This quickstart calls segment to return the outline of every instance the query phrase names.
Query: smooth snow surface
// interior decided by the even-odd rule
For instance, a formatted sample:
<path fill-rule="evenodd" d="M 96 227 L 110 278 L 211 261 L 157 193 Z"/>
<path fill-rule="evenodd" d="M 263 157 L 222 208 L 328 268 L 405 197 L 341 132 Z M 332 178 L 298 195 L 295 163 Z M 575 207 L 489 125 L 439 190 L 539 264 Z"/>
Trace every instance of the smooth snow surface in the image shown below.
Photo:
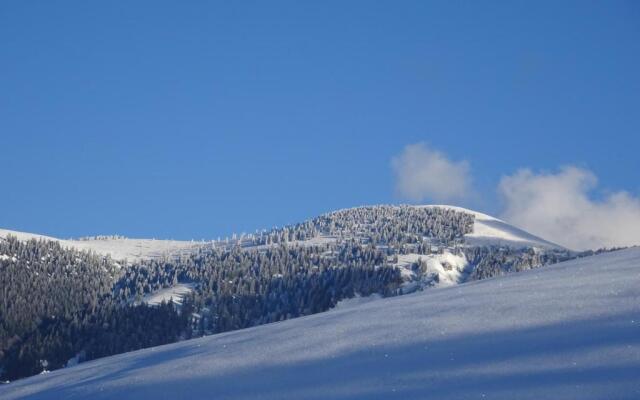
<path fill-rule="evenodd" d="M 369 302 L 311 316 L 110 357 L 0 386 L 0 398 L 5 399 L 199 399 L 507 399 L 640 399 L 640 247 L 585 258 L 498 278 Z"/>
<path fill-rule="evenodd" d="M 116 239 L 76 240 L 70 240 L 62 239 L 41 235 L 8 230 L 0 229 L 0 238 L 5 238 L 9 235 L 16 236 L 18 240 L 26 241 L 32 239 L 41 240 L 55 241 L 59 242 L 62 247 L 69 248 L 74 248 L 80 250 L 92 251 L 103 256 L 109 255 L 113 260 L 122 260 L 126 259 L 132 261 L 143 259 L 148 259 L 159 258 L 166 255 L 172 255 L 188 253 L 203 245 L 203 242 L 145 239 L 124 239 L 120 238 Z"/>
<path fill-rule="evenodd" d="M 480 246 L 489 245 L 506 246 L 519 248 L 530 247 L 534 247 L 550 249 L 563 249 L 563 247 L 554 243 L 545 240 L 513 226 L 503 221 L 488 215 L 460 207 L 441 205 L 428 205 L 422 207 L 439 208 L 444 208 L 469 213 L 475 215 L 474 229 L 473 233 L 465 235 L 465 242 L 471 246 Z"/>

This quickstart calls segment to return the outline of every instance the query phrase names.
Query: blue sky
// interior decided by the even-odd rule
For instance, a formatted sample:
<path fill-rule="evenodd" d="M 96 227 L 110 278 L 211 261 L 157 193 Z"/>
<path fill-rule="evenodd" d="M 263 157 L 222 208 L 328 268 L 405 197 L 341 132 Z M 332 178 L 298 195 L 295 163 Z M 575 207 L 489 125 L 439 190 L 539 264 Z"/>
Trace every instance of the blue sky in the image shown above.
<path fill-rule="evenodd" d="M 568 164 L 588 171 L 599 179 L 589 196 L 594 201 L 625 190 L 634 202 L 640 191 L 640 4 L 632 1 L 492 2 L 361 1 L 285 2 L 177 2 L 173 1 L 93 2 L 3 1 L 0 5 L 0 144 L 3 170 L 0 197 L 0 227 L 63 236 L 118 233 L 133 237 L 205 238 L 295 222 L 329 210 L 365 204 L 409 202 L 399 191 L 392 160 L 416 142 L 468 167 L 473 195 L 450 200 L 454 203 L 500 214 L 504 206 L 497 190 L 502 178 L 526 167 L 538 174 L 555 174 Z M 433 202 L 437 197 L 426 193 L 420 202 Z"/>

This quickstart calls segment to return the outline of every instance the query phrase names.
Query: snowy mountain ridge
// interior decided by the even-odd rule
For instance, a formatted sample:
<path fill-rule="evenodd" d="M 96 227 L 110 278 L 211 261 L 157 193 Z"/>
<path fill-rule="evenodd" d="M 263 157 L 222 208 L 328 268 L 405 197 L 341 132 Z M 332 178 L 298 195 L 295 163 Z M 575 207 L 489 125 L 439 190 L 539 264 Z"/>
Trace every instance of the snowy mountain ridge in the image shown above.
<path fill-rule="evenodd" d="M 188 241 L 146 239 L 113 238 L 109 238 L 85 240 L 61 239 L 44 235 L 22 232 L 4 229 L 0 229 L 0 238 L 5 238 L 10 235 L 17 237 L 20 241 L 37 240 L 54 241 L 60 243 L 62 247 L 88 251 L 92 251 L 99 255 L 108 256 L 115 260 L 122 260 L 126 259 L 132 261 L 143 259 L 150 259 L 159 258 L 165 255 L 178 254 L 185 254 L 190 252 L 199 247 L 203 246 L 202 242 Z"/>
<path fill-rule="evenodd" d="M 479 398 L 502 399 L 637 399 L 640 395 L 640 306 L 640 247 L 573 260 L 548 267 L 492 279 L 343 307 L 324 313 L 105 358 L 22 380 L 0 387 L 0 397 L 6 400 L 76 398 L 109 399 L 216 398 L 233 399 L 397 399 L 470 399 Z"/>
<path fill-rule="evenodd" d="M 59 242 L 63 247 L 89 251 L 105 256 L 109 255 L 114 260 L 126 260 L 154 259 L 172 255 L 188 254 L 203 247 L 242 244 L 242 239 L 220 242 L 215 242 L 145 239 L 113 238 L 109 237 L 87 240 L 61 239 L 44 235 L 0 229 L 0 238 L 5 238 L 9 235 L 15 236 L 20 240 L 26 241 L 31 239 L 53 241 Z M 518 248 L 531 247 L 549 249 L 563 249 L 562 247 L 526 232 L 498 219 L 482 213 L 460 207 L 444 205 L 422 205 L 409 207 L 432 209 L 436 208 L 452 210 L 473 215 L 475 219 L 472 233 L 464 235 L 465 243 L 470 246 L 502 246 Z M 329 237 L 319 236 L 311 239 L 295 241 L 295 243 L 311 245 L 333 240 Z M 345 211 L 356 210 L 364 207 L 357 207 L 335 211 L 324 215 Z M 371 206 L 375 207 L 397 207 L 395 206 Z"/>

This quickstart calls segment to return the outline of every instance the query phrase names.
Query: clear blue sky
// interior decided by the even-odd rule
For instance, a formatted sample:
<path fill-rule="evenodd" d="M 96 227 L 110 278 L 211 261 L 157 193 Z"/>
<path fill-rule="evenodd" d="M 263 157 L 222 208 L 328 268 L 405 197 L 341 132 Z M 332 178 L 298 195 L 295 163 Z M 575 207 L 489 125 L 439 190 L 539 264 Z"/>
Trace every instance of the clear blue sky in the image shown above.
<path fill-rule="evenodd" d="M 244 2 L 180 1 L 4 1 L 0 2 L 0 142 L 2 169 L 0 191 L 0 227 L 62 236 L 118 233 L 133 237 L 204 238 L 295 222 L 331 209 L 367 204 L 397 202 L 390 160 L 408 144 L 425 141 L 455 160 L 466 159 L 470 163 L 480 198 L 475 206 L 493 212 L 496 186 L 501 176 L 522 167 L 551 171 L 567 163 L 585 167 L 597 174 L 604 189 L 640 193 L 640 3 L 635 1 L 466 2 L 390 1 Z"/>

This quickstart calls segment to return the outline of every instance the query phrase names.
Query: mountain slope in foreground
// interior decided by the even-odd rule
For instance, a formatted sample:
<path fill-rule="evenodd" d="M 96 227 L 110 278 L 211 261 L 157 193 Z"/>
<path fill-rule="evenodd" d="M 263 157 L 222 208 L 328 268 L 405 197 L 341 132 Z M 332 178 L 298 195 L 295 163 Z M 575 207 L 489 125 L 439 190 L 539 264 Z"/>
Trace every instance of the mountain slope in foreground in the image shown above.
<path fill-rule="evenodd" d="M 66 399 L 79 398 L 106 399 L 171 399 L 190 398 L 249 399 L 425 399 L 515 399 L 565 398 L 570 399 L 640 399 L 640 247 L 570 261 L 508 276 L 343 307 L 325 313 L 106 358 L 18 381 L 0 388 L 0 398 Z"/>

